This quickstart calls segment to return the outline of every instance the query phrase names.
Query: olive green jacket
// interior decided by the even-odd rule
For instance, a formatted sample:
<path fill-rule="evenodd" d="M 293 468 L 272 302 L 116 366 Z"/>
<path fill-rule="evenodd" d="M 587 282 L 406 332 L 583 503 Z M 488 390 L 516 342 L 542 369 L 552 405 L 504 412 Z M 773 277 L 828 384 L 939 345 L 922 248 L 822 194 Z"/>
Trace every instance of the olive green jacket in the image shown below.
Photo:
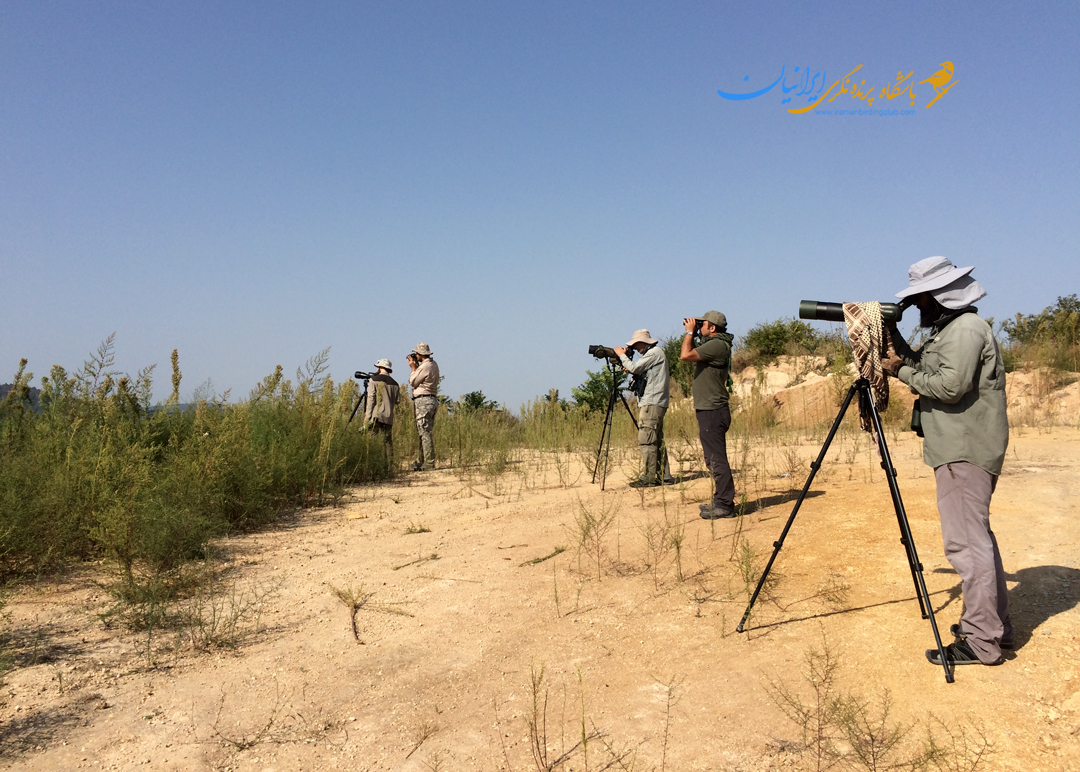
<path fill-rule="evenodd" d="M 942 328 L 934 327 L 930 338 L 915 352 L 898 334 L 893 337 L 895 351 L 907 363 L 899 368 L 897 377 L 920 397 L 924 438 L 924 462 L 932 467 L 958 461 L 969 462 L 996 476 L 1000 474 L 1008 442 L 1009 429 L 1006 411 L 1005 372 L 1000 352 L 989 325 L 973 311 L 944 320 Z"/>

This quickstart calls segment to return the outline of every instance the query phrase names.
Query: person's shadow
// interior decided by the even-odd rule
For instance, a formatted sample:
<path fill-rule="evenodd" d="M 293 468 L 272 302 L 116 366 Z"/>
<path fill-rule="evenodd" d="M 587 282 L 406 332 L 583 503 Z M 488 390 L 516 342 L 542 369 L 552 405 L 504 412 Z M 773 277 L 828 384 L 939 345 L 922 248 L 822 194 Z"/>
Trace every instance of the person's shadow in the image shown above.
<path fill-rule="evenodd" d="M 1080 569 L 1064 566 L 1051 565 L 1030 567 L 1005 575 L 1008 581 L 1017 583 L 1009 592 L 1009 613 L 1014 627 L 1014 648 L 1018 650 L 1028 643 L 1037 629 L 1057 615 L 1075 608 L 1080 600 Z M 949 590 L 949 599 L 943 604 L 942 609 L 960 594 L 960 584 Z M 951 569 L 935 569 L 935 573 L 956 573 Z"/>

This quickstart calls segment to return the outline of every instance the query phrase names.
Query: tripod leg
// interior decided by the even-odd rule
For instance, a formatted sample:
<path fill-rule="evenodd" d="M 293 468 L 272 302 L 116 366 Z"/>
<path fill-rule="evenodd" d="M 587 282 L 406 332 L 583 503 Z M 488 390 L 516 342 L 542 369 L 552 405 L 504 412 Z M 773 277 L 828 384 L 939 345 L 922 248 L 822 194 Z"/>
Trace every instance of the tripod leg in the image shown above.
<path fill-rule="evenodd" d="M 359 410 L 361 406 L 365 404 L 367 395 L 366 392 L 366 387 L 365 390 L 358 399 L 356 405 L 353 410 L 347 423 L 350 424 Z"/>
<path fill-rule="evenodd" d="M 754 605 L 798 512 L 825 457 L 828 449 L 857 390 L 857 383 L 850 387 L 836 418 L 816 459 L 811 465 L 811 471 L 807 479 L 779 538 L 774 544 L 774 550 L 751 597 L 749 603 L 737 628 L 737 632 L 742 632 Z"/>
<path fill-rule="evenodd" d="M 949 664 L 936 622 L 930 598 L 925 583 L 922 566 L 919 560 L 896 478 L 896 471 L 891 462 L 891 458 L 883 432 L 880 416 L 873 402 L 869 381 L 861 379 L 857 383 L 863 391 L 860 406 L 867 405 L 878 440 L 878 446 L 889 487 L 901 534 L 901 541 L 904 545 L 922 617 L 929 619 L 944 671 L 946 682 L 951 684 L 954 680 L 952 669 Z"/>
<path fill-rule="evenodd" d="M 598 449 L 592 479 L 592 483 L 595 484 L 597 474 L 600 468 L 600 460 L 603 452 L 605 439 L 607 432 L 608 420 L 606 413 Z"/>
<path fill-rule="evenodd" d="M 618 391 L 616 383 L 616 375 L 613 364 L 609 363 L 612 379 L 612 387 L 609 397 L 602 434 L 592 481 L 595 483 L 596 474 L 600 467 L 600 459 L 603 454 L 604 460 L 603 473 L 601 479 L 601 490 L 605 490 L 608 461 L 610 453 L 611 431 L 616 394 L 621 395 L 621 391 Z M 605 436 L 607 443 L 605 453 Z"/>
<path fill-rule="evenodd" d="M 626 399 L 624 394 L 620 391 L 619 396 L 634 426 L 635 430 L 639 430 L 639 425 L 632 412 Z"/>

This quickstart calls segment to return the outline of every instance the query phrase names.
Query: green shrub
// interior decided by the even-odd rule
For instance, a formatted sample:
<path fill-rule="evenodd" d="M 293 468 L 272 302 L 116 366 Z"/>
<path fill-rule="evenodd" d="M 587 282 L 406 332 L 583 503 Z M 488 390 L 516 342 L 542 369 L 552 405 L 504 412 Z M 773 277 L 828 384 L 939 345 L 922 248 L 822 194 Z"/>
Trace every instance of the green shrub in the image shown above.
<path fill-rule="evenodd" d="M 572 389 L 572 395 L 576 405 L 593 411 L 606 412 L 608 401 L 613 387 L 621 387 L 627 380 L 626 372 L 616 368 L 614 378 L 610 367 L 606 367 L 596 372 L 587 370 L 587 379 L 578 387 Z"/>
<path fill-rule="evenodd" d="M 151 406 L 153 367 L 132 378 L 112 371 L 112 341 L 110 337 L 73 377 L 56 365 L 42 383 L 39 413 L 31 410 L 25 394 L 31 376 L 21 364 L 13 387 L 0 403 L 0 534 L 4 534 L 0 568 L 7 576 L 49 569 L 71 559 L 108 558 L 128 581 L 170 575 L 191 558 L 201 556 L 209 538 L 269 523 L 285 508 L 330 503 L 343 494 L 346 485 L 389 475 L 381 441 L 346 423 L 356 388 L 351 381 L 337 386 L 324 375 L 326 351 L 313 358 L 294 383 L 283 379 L 280 367 L 240 403 L 227 404 L 226 396 L 207 395 L 185 409 L 179 405 L 180 370 L 173 352 L 173 392 L 163 405 Z"/>
<path fill-rule="evenodd" d="M 1080 300 L 1076 294 L 1063 297 L 1058 297 L 1055 305 L 1046 307 L 1038 314 L 1029 315 L 1017 314 L 1013 320 L 1002 322 L 1001 329 L 1008 336 L 1009 344 L 1004 352 L 1007 370 L 1022 365 L 1047 367 L 1075 372 L 1080 371 Z"/>
<path fill-rule="evenodd" d="M 802 321 L 792 318 L 779 320 L 754 326 L 737 344 L 732 370 L 738 371 L 748 366 L 761 366 L 775 362 L 780 355 L 810 355 L 823 356 L 831 367 L 837 360 L 846 363 L 850 361 L 850 348 L 842 331 L 823 332 Z"/>

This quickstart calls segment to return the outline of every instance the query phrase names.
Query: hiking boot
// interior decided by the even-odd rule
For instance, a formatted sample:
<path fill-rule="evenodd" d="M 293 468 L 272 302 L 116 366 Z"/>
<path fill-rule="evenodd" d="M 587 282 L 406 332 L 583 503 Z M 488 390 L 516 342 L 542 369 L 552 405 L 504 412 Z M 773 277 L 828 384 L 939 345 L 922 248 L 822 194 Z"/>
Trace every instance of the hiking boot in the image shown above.
<path fill-rule="evenodd" d="M 734 507 L 715 506 L 711 504 L 702 504 L 700 507 L 700 517 L 709 520 L 733 518 L 737 516 Z"/>
<path fill-rule="evenodd" d="M 654 479 L 650 479 L 640 478 L 629 483 L 629 486 L 633 488 L 647 488 L 660 486 L 660 482 Z"/>
<path fill-rule="evenodd" d="M 674 478 L 669 476 L 663 479 L 663 485 L 674 485 L 679 482 Z"/>
<path fill-rule="evenodd" d="M 950 633 L 958 640 L 963 640 L 968 636 L 959 623 L 950 626 Z M 1002 639 L 999 643 L 1000 649 L 1012 650 L 1014 647 L 1014 641 L 1010 638 L 1008 639 Z"/>
<path fill-rule="evenodd" d="M 945 653 L 949 663 L 955 665 L 983 664 L 965 640 L 961 639 L 945 647 Z M 942 665 L 939 649 L 928 649 L 924 654 L 931 664 Z M 1004 658 L 1000 658 L 995 662 L 986 664 L 994 665 L 1001 664 Z"/>

